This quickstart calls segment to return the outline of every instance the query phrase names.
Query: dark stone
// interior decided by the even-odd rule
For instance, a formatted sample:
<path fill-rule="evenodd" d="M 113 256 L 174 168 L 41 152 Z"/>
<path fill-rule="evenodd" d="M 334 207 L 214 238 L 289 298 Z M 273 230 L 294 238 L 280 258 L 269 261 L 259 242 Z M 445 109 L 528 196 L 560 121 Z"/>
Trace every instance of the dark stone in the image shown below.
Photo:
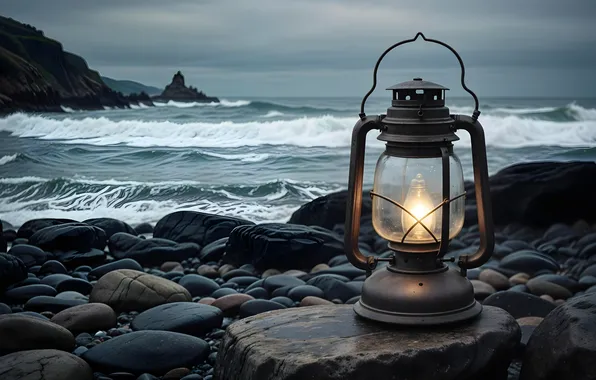
<path fill-rule="evenodd" d="M 204 361 L 209 353 L 209 345 L 203 340 L 189 335 L 166 331 L 137 331 L 113 338 L 91 348 L 82 355 L 83 359 L 92 365 L 93 369 L 108 373 L 122 371 L 136 374 L 149 373 L 161 375 L 172 369 L 182 367 L 191 367 Z"/>
<path fill-rule="evenodd" d="M 327 269 L 321 270 L 313 274 L 315 276 L 326 274 L 335 274 L 343 276 L 350 279 L 366 274 L 366 271 L 355 267 L 352 264 L 349 263 L 340 265 Z"/>
<path fill-rule="evenodd" d="M 224 262 L 238 266 L 243 264 L 250 263 L 260 270 L 275 268 L 279 270 L 298 269 L 307 271 L 321 262 L 326 262 L 333 257 L 339 255 L 345 255 L 342 239 L 330 231 L 323 231 L 322 229 L 290 224 L 267 223 L 265 224 L 241 226 L 234 229 L 231 234 L 226 249 L 226 253 L 223 258 Z"/>
<path fill-rule="evenodd" d="M 201 251 L 199 256 L 202 261 L 205 262 L 213 261 L 217 262 L 222 258 L 225 252 L 227 242 L 229 237 L 226 237 L 216 240 L 210 243 L 203 247 Z"/>
<path fill-rule="evenodd" d="M 106 234 L 107 240 L 113 235 L 120 232 L 129 234 L 137 236 L 137 231 L 126 223 L 116 219 L 110 218 L 95 218 L 83 221 L 83 223 L 101 228 Z"/>
<path fill-rule="evenodd" d="M 38 231 L 47 227 L 53 226 L 70 223 L 78 223 L 77 221 L 69 219 L 56 219 L 44 218 L 42 219 L 36 219 L 30 220 L 26 222 L 18 229 L 17 234 L 18 238 L 29 239 L 32 235 Z"/>
<path fill-rule="evenodd" d="M 532 275 L 541 270 L 546 270 L 552 272 L 556 272 L 560 269 L 556 261 L 545 255 L 534 251 L 526 250 L 515 252 L 505 257 L 500 263 L 500 267 L 503 268 L 515 271 L 522 272 Z"/>
<path fill-rule="evenodd" d="M 74 251 L 81 252 L 87 252 L 94 248 L 101 250 L 105 248 L 107 240 L 105 232 L 99 228 L 80 223 L 67 223 L 47 227 L 37 231 L 29 239 L 29 244 L 53 253 Z"/>
<path fill-rule="evenodd" d="M 594 359 L 596 353 L 596 294 L 592 293 L 573 298 L 550 313 L 535 330 L 527 345 L 519 380 L 540 380 L 561 379 L 590 380 L 596 378 L 596 363 Z"/>
<path fill-rule="evenodd" d="M 28 285 L 15 288 L 6 291 L 4 296 L 15 303 L 21 304 L 26 302 L 32 298 L 38 296 L 55 296 L 57 293 L 56 289 L 48 285 L 42 284 L 34 284 L 32 285 Z"/>
<path fill-rule="evenodd" d="M 11 308 L 7 305 L 3 303 L 0 303 L 0 315 L 9 314 L 13 313 L 12 312 Z"/>
<path fill-rule="evenodd" d="M 183 277 L 179 280 L 178 284 L 184 287 L 190 293 L 192 297 L 202 296 L 209 296 L 220 287 L 216 282 L 206 277 L 195 274 L 188 274 Z"/>
<path fill-rule="evenodd" d="M 271 296 L 274 297 L 278 297 L 283 296 L 283 297 L 287 296 L 290 290 L 294 288 L 294 285 L 289 285 L 291 286 L 283 286 L 276 289 L 271 292 Z"/>
<path fill-rule="evenodd" d="M 234 294 L 238 293 L 238 291 L 234 289 L 230 288 L 222 287 L 221 288 L 214 291 L 210 296 L 216 299 L 225 296 L 225 295 Z"/>
<path fill-rule="evenodd" d="M 22 260 L 12 255 L 0 253 L 0 292 L 10 286 L 24 280 L 28 278 L 27 269 Z"/>
<path fill-rule="evenodd" d="M 62 263 L 68 268 L 73 268 L 82 265 L 88 265 L 95 266 L 103 264 L 105 261 L 106 256 L 105 251 L 93 248 L 85 252 L 75 251 L 59 252 L 55 252 L 55 257 L 58 261 Z"/>
<path fill-rule="evenodd" d="M 240 287 L 246 287 L 251 285 L 257 281 L 259 281 L 259 277 L 249 276 L 241 276 L 239 277 L 233 277 L 226 281 L 229 283 L 234 283 L 238 285 Z"/>
<path fill-rule="evenodd" d="M 21 259 L 27 268 L 37 265 L 41 265 L 45 262 L 47 258 L 47 254 L 41 249 L 35 246 L 23 244 L 22 245 L 12 246 L 8 253 L 12 255 Z"/>
<path fill-rule="evenodd" d="M 346 264 L 349 262 L 347 257 L 344 255 L 339 255 L 341 256 L 336 256 L 331 258 L 328 262 L 327 264 L 331 267 L 335 267 L 341 265 Z"/>
<path fill-rule="evenodd" d="M 291 299 L 287 297 L 283 296 L 279 296 L 277 297 L 271 298 L 270 301 L 279 303 L 280 304 L 286 307 L 290 307 L 294 306 L 294 301 Z"/>
<path fill-rule="evenodd" d="M 158 222 L 154 230 L 154 237 L 172 240 L 180 243 L 184 243 L 188 242 L 195 243 L 203 247 L 221 238 L 228 237 L 233 229 L 238 226 L 245 225 L 255 225 L 252 222 L 236 218 L 191 211 L 179 211 L 167 215 Z"/>
<path fill-rule="evenodd" d="M 234 269 L 228 272 L 227 272 L 223 275 L 221 277 L 224 281 L 228 281 L 233 278 L 238 277 L 253 277 L 254 279 L 254 273 L 243 269 Z"/>
<path fill-rule="evenodd" d="M 529 293 L 529 291 L 528 287 L 524 284 L 518 284 L 507 290 L 510 292 L 516 292 Z"/>
<path fill-rule="evenodd" d="M 143 223 L 138 225 L 133 229 L 135 230 L 137 234 L 152 234 L 153 232 L 153 227 L 151 224 L 147 223 Z"/>
<path fill-rule="evenodd" d="M 65 274 L 51 274 L 49 275 L 44 277 L 41 281 L 42 284 L 48 285 L 54 287 L 52 288 L 56 288 L 60 282 L 67 280 L 72 278 L 72 276 Z"/>
<path fill-rule="evenodd" d="M 355 296 L 359 296 L 361 292 L 348 285 L 346 283 L 336 279 L 324 276 L 318 276 L 309 280 L 307 283 L 309 285 L 315 286 L 323 291 L 326 299 L 331 300 L 338 299 L 344 302 Z"/>
<path fill-rule="evenodd" d="M 542 281 L 545 281 L 559 285 L 565 288 L 574 293 L 578 291 L 582 290 L 582 286 L 575 280 L 568 277 L 564 275 L 556 274 L 543 274 L 532 278 L 534 279 L 538 279 Z"/>
<path fill-rule="evenodd" d="M 176 302 L 157 306 L 145 311 L 136 316 L 131 325 L 133 330 L 159 330 L 176 332 L 194 336 L 199 336 L 221 326 L 223 320 L 223 316 L 221 310 L 213 306 L 189 302 Z"/>
<path fill-rule="evenodd" d="M 42 275 L 45 274 L 66 274 L 69 272 L 68 271 L 64 265 L 58 261 L 54 260 L 48 260 L 41 266 L 38 272 L 38 274 Z M 33 267 L 29 269 L 30 271 L 34 268 Z"/>
<path fill-rule="evenodd" d="M 59 283 L 56 289 L 59 293 L 67 291 L 74 291 L 84 295 L 89 295 L 93 287 L 89 282 L 82 279 L 73 278 L 69 279 L 63 281 Z"/>
<path fill-rule="evenodd" d="M 590 244 L 581 249 L 578 256 L 580 257 L 578 258 L 589 258 L 595 255 L 596 255 L 596 243 L 591 243 L 593 244 Z"/>
<path fill-rule="evenodd" d="M 264 279 L 259 279 L 261 280 L 256 281 L 247 287 L 246 286 L 245 291 L 248 291 L 257 287 L 263 287 Z M 236 287 L 235 288 L 236 290 L 238 287 L 238 285 L 234 283 L 230 282 L 228 282 L 227 285 L 232 285 L 233 283 Z"/>
<path fill-rule="evenodd" d="M 321 298 L 325 297 L 324 291 L 317 287 L 312 285 L 302 285 L 295 287 L 288 292 L 288 297 L 295 301 L 299 302 L 305 297 L 309 296 L 313 296 Z"/>
<path fill-rule="evenodd" d="M 50 349 L 42 349 L 16 352 L 11 354 L 0 357 L 0 373 L 2 376 L 2 380 L 64 380 L 68 379 L 85 380 L 94 380 L 92 369 L 86 362 L 78 357 L 67 352 Z"/>
<path fill-rule="evenodd" d="M 245 294 L 249 295 L 256 299 L 269 299 L 269 292 L 263 288 L 259 287 L 252 289 L 249 291 L 245 292 Z"/>
<path fill-rule="evenodd" d="M 143 271 L 143 267 L 136 261 L 132 259 L 126 258 L 127 259 L 122 259 L 111 262 L 98 267 L 90 271 L 88 276 L 91 278 L 95 278 L 97 279 L 110 272 L 115 270 L 122 269 L 128 269 L 140 271 Z"/>
<path fill-rule="evenodd" d="M 585 235 L 576 242 L 575 247 L 579 249 L 580 250 L 588 246 L 589 245 L 596 243 L 596 231 Z"/>
<path fill-rule="evenodd" d="M 411 380 L 444 379 L 473 380 L 478 379 L 496 380 L 506 378 L 509 364 L 521 334 L 516 321 L 507 313 L 497 308 L 487 307 L 479 317 L 468 323 L 430 328 L 403 328 L 368 322 L 356 316 L 352 305 L 344 306 L 331 305 L 294 308 L 272 312 L 265 316 L 258 316 L 241 320 L 229 326 L 221 344 L 215 368 L 215 378 L 222 380 L 255 380 L 263 378 L 260 374 L 271 380 L 310 379 L 324 380 L 347 379 L 407 379 Z"/>
<path fill-rule="evenodd" d="M 12 247 L 23 244 L 28 244 L 28 239 L 20 238 L 16 238 L 12 243 Z"/>
<path fill-rule="evenodd" d="M 124 233 L 116 233 L 110 238 L 108 243 L 110 252 L 115 258 L 120 259 L 128 258 L 133 259 L 142 265 L 149 266 L 157 266 L 162 264 L 167 261 L 182 261 L 199 255 L 200 248 L 197 244 L 191 243 L 183 243 L 179 244 L 174 241 L 159 238 L 147 239 L 142 239 L 132 235 Z"/>
<path fill-rule="evenodd" d="M 56 314 L 68 308 L 76 306 L 87 303 L 88 302 L 84 300 L 70 299 L 62 299 L 50 296 L 42 295 L 30 298 L 25 305 L 25 310 L 29 311 L 40 312 L 48 311 Z"/>
<path fill-rule="evenodd" d="M 254 300 L 250 300 L 245 302 L 240 306 L 239 313 L 240 318 L 243 318 L 274 310 L 284 309 L 287 308 L 280 303 L 275 302 L 268 300 L 256 299 Z"/>
<path fill-rule="evenodd" d="M 516 319 L 529 316 L 544 317 L 548 314 L 555 308 L 554 304 L 537 296 L 527 293 L 507 291 L 500 291 L 489 296 L 484 300 L 483 304 L 489 306 L 495 306 L 503 309 L 509 312 Z"/>
<path fill-rule="evenodd" d="M 266 289 L 267 291 L 272 292 L 277 289 L 286 286 L 293 287 L 306 284 L 304 281 L 293 276 L 281 274 L 279 275 L 273 275 L 266 278 L 263 281 L 262 287 Z"/>
<path fill-rule="evenodd" d="M 329 230 L 333 229 L 336 224 L 345 224 L 347 199 L 347 190 L 333 193 L 315 199 L 303 205 L 292 214 L 288 223 L 310 226 L 319 226 Z M 370 215 L 372 211 L 372 203 L 369 196 L 362 196 L 362 216 Z"/>

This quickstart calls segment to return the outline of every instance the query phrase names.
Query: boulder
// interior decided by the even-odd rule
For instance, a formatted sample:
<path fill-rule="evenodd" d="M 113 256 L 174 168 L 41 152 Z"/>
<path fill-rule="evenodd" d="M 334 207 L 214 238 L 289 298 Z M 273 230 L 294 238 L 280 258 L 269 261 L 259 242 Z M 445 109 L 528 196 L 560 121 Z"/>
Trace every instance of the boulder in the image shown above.
<path fill-rule="evenodd" d="M 4 355 L 15 352 L 28 350 L 43 349 L 53 349 L 69 351 L 75 348 L 75 340 L 73 335 L 66 329 L 49 321 L 25 315 L 15 314 L 0 315 L 0 355 Z"/>
<path fill-rule="evenodd" d="M 53 252 L 66 252 L 70 251 L 83 252 L 87 252 L 94 248 L 100 250 L 105 248 L 107 240 L 105 232 L 100 228 L 80 223 L 63 223 L 46 227 L 35 232 L 29 239 L 29 244 L 36 246 L 46 251 Z"/>
<path fill-rule="evenodd" d="M 191 301 L 191 296 L 188 291 L 181 286 L 169 280 L 139 271 L 124 269 L 110 272 L 100 278 L 93 288 L 90 297 L 90 302 L 95 302 L 104 303 L 110 306 L 117 311 L 142 311 L 163 304 L 175 302 L 187 302 Z"/>
<path fill-rule="evenodd" d="M 242 219 L 191 211 L 179 211 L 167 215 L 156 224 L 153 234 L 154 238 L 160 238 L 172 240 L 179 243 L 191 242 L 203 247 L 221 238 L 228 237 L 233 229 L 238 226 L 245 225 L 254 225 L 254 223 Z"/>
<path fill-rule="evenodd" d="M 41 350 L 21 351 L 0 357 L 0 372 L 2 380 L 64 380 L 68 379 L 85 380 L 94 380 L 92 368 L 82 359 L 72 354 L 62 351 L 50 349 L 43 349 Z"/>
<path fill-rule="evenodd" d="M 110 218 L 95 218 L 83 221 L 83 223 L 100 228 L 105 231 L 106 235 L 108 239 L 116 233 L 121 232 L 137 236 L 136 230 L 132 227 L 126 223 L 116 219 Z"/>
<path fill-rule="evenodd" d="M 198 337 L 211 331 L 212 329 L 221 327 L 223 318 L 222 311 L 217 307 L 191 302 L 176 302 L 157 306 L 143 312 L 136 316 L 131 325 L 133 330 L 152 330 L 169 331 L 181 333 Z"/>
<path fill-rule="evenodd" d="M 466 380 L 479 379 L 493 380 L 506 378 L 509 364 L 521 334 L 518 324 L 509 314 L 498 308 L 486 307 L 481 315 L 468 323 L 444 327 L 420 328 L 394 328 L 381 324 L 368 322 L 354 314 L 352 305 L 330 305 L 294 308 L 271 311 L 241 320 L 228 327 L 221 344 L 215 367 L 215 380 L 278 380 L 301 379 L 333 380 L 338 379 L 386 379 L 433 380 L 450 379 Z"/>
<path fill-rule="evenodd" d="M 343 240 L 337 235 L 321 228 L 314 228 L 293 224 L 264 223 L 266 224 L 239 226 L 233 230 L 228 241 L 223 261 L 238 266 L 249 263 L 259 270 L 274 268 L 281 270 L 298 269 L 308 271 L 314 266 L 320 263 L 329 261 L 332 257 L 345 254 Z"/>
<path fill-rule="evenodd" d="M 33 234 L 42 229 L 48 227 L 62 224 L 73 223 L 78 223 L 77 221 L 69 219 L 59 219 L 43 218 L 41 219 L 33 219 L 26 222 L 18 229 L 17 233 L 17 237 L 20 238 L 29 239 Z"/>
<path fill-rule="evenodd" d="M 596 194 L 593 190 L 596 186 L 596 163 L 587 161 L 578 161 L 574 162 L 547 162 L 525 163 L 513 165 L 499 171 L 489 179 L 493 213 L 493 220 L 496 225 L 503 225 L 515 222 L 531 226 L 547 227 L 557 223 L 571 224 L 581 219 L 591 223 L 596 222 L 596 214 L 592 205 L 596 204 Z M 473 186 L 466 186 L 466 203 L 475 204 L 475 191 Z"/>
<path fill-rule="evenodd" d="M 158 375 L 164 374 L 170 370 L 182 367 L 191 367 L 202 363 L 207 357 L 209 353 L 209 345 L 202 339 L 188 335 L 169 331 L 137 331 L 116 337 L 93 347 L 82 354 L 82 358 L 93 366 L 95 370 L 107 373 L 118 372 L 126 372 L 138 375 L 146 372 Z"/>
<path fill-rule="evenodd" d="M 27 279 L 28 275 L 27 268 L 21 259 L 9 254 L 0 253 L 0 291 L 2 291 L 8 287 L 21 281 Z"/>
<path fill-rule="evenodd" d="M 192 257 L 196 257 L 200 254 L 201 247 L 194 243 L 177 243 L 174 241 L 160 238 L 142 239 L 127 233 L 115 233 L 109 240 L 108 246 L 111 254 L 118 259 L 132 259 L 145 266 L 158 266 L 167 261 L 181 261 Z"/>
<path fill-rule="evenodd" d="M 558 307 L 545 317 L 534 331 L 527 344 L 519 380 L 552 380 L 561 379 L 590 380 L 596 378 L 596 332 L 596 293 L 588 293 L 581 296 L 577 296 Z"/>

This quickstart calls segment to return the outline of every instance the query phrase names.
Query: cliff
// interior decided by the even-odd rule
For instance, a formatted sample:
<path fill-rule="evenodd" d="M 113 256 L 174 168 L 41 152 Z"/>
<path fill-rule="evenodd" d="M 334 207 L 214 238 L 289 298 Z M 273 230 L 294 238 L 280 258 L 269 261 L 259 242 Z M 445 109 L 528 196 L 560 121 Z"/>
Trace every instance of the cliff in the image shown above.
<path fill-rule="evenodd" d="M 170 101 L 191 102 L 219 102 L 219 99 L 215 97 L 210 97 L 195 88 L 191 86 L 187 87 L 185 83 L 185 78 L 179 70 L 173 77 L 172 81 L 164 90 L 160 95 L 152 98 L 153 101 L 164 102 Z"/>
<path fill-rule="evenodd" d="M 129 103 L 123 95 L 110 89 L 102 80 L 98 72 L 90 69 L 84 59 L 74 54 L 64 51 L 60 43 L 45 36 L 42 32 L 31 26 L 0 16 L 0 114 L 22 111 L 28 112 L 45 111 L 61 111 L 61 106 L 77 109 L 101 109 L 105 106 L 114 107 L 126 107 Z"/>

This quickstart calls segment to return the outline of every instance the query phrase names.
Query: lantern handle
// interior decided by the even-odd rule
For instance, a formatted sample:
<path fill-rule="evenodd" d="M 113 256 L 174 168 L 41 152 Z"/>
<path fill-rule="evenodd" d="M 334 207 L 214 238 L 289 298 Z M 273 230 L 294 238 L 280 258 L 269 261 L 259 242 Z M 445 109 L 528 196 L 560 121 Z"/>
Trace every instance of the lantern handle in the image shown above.
<path fill-rule="evenodd" d="M 475 104 L 475 108 L 472 115 L 472 120 L 477 120 L 480 114 L 479 107 L 479 101 L 475 93 L 466 86 L 465 81 L 465 67 L 463 61 L 458 53 L 450 46 L 442 41 L 426 38 L 422 32 L 418 32 L 414 38 L 401 41 L 389 47 L 379 58 L 375 66 L 373 76 L 373 84 L 371 88 L 362 100 L 359 117 L 364 120 L 366 116 L 364 109 L 367 99 L 374 91 L 377 85 L 377 73 L 381 62 L 388 53 L 395 48 L 402 45 L 416 41 L 420 36 L 425 41 L 438 44 L 447 48 L 456 56 L 461 68 L 461 85 L 465 91 L 469 93 L 473 97 Z"/>
<path fill-rule="evenodd" d="M 349 180 L 346 208 L 346 217 L 344 243 L 346 255 L 350 263 L 356 267 L 365 270 L 368 277 L 376 267 L 378 260 L 372 256 L 367 256 L 361 253 L 358 244 L 358 240 L 360 232 L 360 223 L 362 204 L 362 195 L 364 164 L 366 137 L 368 133 L 373 130 L 382 128 L 381 120 L 381 116 L 368 117 L 358 120 L 353 130 L 351 144 L 351 154 Z"/>
<path fill-rule="evenodd" d="M 464 115 L 451 115 L 454 121 L 454 126 L 455 130 L 462 129 L 468 132 L 470 136 L 474 171 L 474 183 L 477 208 L 478 223 L 480 235 L 480 242 L 478 250 L 473 255 L 463 255 L 459 256 L 458 265 L 463 270 L 479 267 L 489 260 L 493 252 L 495 244 L 494 229 L 492 214 L 492 208 L 487 163 L 485 139 L 483 128 L 479 121 Z"/>

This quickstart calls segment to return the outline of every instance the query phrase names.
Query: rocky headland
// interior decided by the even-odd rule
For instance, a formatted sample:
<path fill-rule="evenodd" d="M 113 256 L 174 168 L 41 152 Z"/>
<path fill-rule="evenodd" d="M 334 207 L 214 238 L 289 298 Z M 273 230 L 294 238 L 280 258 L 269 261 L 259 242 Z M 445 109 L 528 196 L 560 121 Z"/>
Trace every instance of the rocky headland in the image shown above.
<path fill-rule="evenodd" d="M 97 71 L 90 69 L 84 58 L 64 50 L 61 43 L 45 36 L 43 32 L 30 25 L 24 24 L 10 18 L 0 16 L 0 116 L 16 112 L 64 112 L 63 106 L 75 110 L 102 110 L 106 107 L 115 108 L 129 108 L 131 104 L 153 105 L 151 96 L 144 92 L 124 94 L 108 86 Z M 181 84 L 176 75 L 173 82 L 162 94 L 157 96 L 158 101 L 175 101 L 218 102 L 217 98 L 208 97 L 203 93 L 191 87 L 185 87 L 183 76 Z"/>
<path fill-rule="evenodd" d="M 179 71 L 173 76 L 171 83 L 165 87 L 164 91 L 160 95 L 151 97 L 153 101 L 164 102 L 172 101 L 183 102 L 219 102 L 219 99 L 215 97 L 210 97 L 195 88 L 191 86 L 186 87 L 184 75 Z"/>
<path fill-rule="evenodd" d="M 273 349 L 254 341 L 243 355 L 245 362 L 230 362 L 228 354 L 238 349 L 239 323 L 265 324 L 258 315 L 269 311 L 296 308 L 302 315 L 319 307 L 332 308 L 357 302 L 366 273 L 349 264 L 343 249 L 346 191 L 317 198 L 296 210 L 287 223 L 255 223 L 234 217 L 179 210 L 163 217 L 154 225 L 131 226 L 124 221 L 107 218 L 85 220 L 45 219 L 30 220 L 17 228 L 2 220 L 0 256 L 0 370 L 3 380 L 17 380 L 24 372 L 44 379 L 166 379 L 203 380 L 234 378 L 236 369 L 251 368 L 257 379 L 297 378 L 291 357 L 268 360 L 251 356 Z M 487 335 L 478 338 L 473 373 L 491 373 L 492 378 L 531 380 L 562 379 L 595 379 L 596 327 L 596 206 L 596 162 L 552 162 L 513 165 L 490 177 L 497 243 L 492 259 L 480 268 L 467 271 L 477 299 L 486 306 L 487 314 L 518 324 L 521 333 L 507 350 L 499 353 L 510 373 L 498 373 L 481 359 L 491 355 L 490 345 L 499 339 Z M 479 230 L 474 218 L 474 194 L 468 186 L 466 227 L 450 244 L 447 256 L 454 257 L 474 251 L 479 245 Z M 386 257 L 390 255 L 386 242 L 377 235 L 371 224 L 371 202 L 364 196 L 360 248 L 365 254 Z M 444 365 L 432 378 L 472 378 L 457 376 L 460 357 L 449 357 L 457 352 L 446 350 L 441 358 Z M 398 362 L 393 373 L 416 375 L 420 357 Z M 359 359 L 350 364 L 365 373 L 375 364 Z M 293 325 L 283 339 L 302 339 L 300 329 Z M 320 379 L 332 379 L 336 370 L 325 367 Z M 270 378 L 277 359 L 285 363 Z M 324 368 L 315 361 L 304 372 Z M 343 309 L 337 315 L 347 320 L 352 313 Z M 459 345 L 449 338 L 450 348 Z"/>

